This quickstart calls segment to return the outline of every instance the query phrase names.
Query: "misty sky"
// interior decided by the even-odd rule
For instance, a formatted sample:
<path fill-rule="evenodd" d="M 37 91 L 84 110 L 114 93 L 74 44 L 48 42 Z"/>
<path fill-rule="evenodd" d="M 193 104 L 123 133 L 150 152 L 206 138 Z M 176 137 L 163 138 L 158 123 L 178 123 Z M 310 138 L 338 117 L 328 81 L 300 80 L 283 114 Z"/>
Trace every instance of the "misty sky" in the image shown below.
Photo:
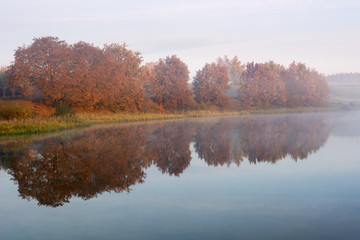
<path fill-rule="evenodd" d="M 251 0 L 243 1 L 221 0 L 184 0 L 180 1 L 162 0 L 149 1 L 143 0 L 120 1 L 112 0 L 89 0 L 85 1 L 67 0 L 0 0 L 0 26 L 1 30 L 0 51 L 0 65 L 8 65 L 12 62 L 15 49 L 20 46 L 31 44 L 33 37 L 55 36 L 72 44 L 81 40 L 100 46 L 106 43 L 127 43 L 130 48 L 141 52 L 145 62 L 154 61 L 174 53 L 187 63 L 192 75 L 207 62 L 212 62 L 218 57 L 226 55 L 230 57 L 237 55 L 242 62 L 254 61 L 261 62 L 271 60 L 286 65 L 293 61 L 302 62 L 324 74 L 340 72 L 360 72 L 360 0 Z"/>

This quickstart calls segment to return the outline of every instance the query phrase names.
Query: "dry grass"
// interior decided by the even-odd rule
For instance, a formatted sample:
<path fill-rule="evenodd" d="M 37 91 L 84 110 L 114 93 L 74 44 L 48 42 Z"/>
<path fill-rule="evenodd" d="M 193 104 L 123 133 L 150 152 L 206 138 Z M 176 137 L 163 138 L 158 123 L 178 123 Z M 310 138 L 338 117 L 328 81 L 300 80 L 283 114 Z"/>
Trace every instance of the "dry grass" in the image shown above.
<path fill-rule="evenodd" d="M 18 120 L 4 120 L 0 121 L 0 136 L 5 135 L 18 135 L 27 134 L 48 132 L 72 128 L 84 126 L 89 126 L 93 124 L 104 123 L 127 122 L 141 121 L 156 120 L 173 119 L 191 117 L 211 116 L 230 115 L 236 115 L 240 113 L 232 112 L 214 112 L 196 111 L 198 112 L 178 113 L 122 113 L 115 114 L 113 113 L 78 113 L 73 117 L 40 117 Z"/>
<path fill-rule="evenodd" d="M 273 109 L 257 109 L 242 111 L 231 112 L 213 111 L 198 110 L 194 111 L 171 113 L 111 113 L 107 112 L 99 113 L 77 113 L 72 117 L 52 117 L 42 116 L 34 118 L 19 120 L 4 120 L 0 121 L 0 136 L 7 136 L 40 133 L 50 132 L 67 129 L 86 126 L 90 126 L 94 124 L 105 123 L 128 122 L 172 119 L 217 116 L 228 116 L 252 114 L 273 113 L 292 113 L 305 112 L 324 111 L 330 109 L 308 108 L 275 108 Z"/>
<path fill-rule="evenodd" d="M 0 121 L 0 135 L 16 135 L 36 133 L 47 132 L 66 129 L 71 128 L 84 126 L 88 124 L 75 118 L 70 119 L 57 117 L 38 117 L 36 118 L 24 119 L 18 120 Z"/>

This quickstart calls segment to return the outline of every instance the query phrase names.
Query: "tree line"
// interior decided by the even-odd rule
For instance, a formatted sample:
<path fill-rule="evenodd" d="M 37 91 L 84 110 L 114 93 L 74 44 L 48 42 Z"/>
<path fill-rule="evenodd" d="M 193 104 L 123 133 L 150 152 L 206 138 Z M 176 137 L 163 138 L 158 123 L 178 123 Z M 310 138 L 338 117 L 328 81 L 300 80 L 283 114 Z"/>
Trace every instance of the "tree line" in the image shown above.
<path fill-rule="evenodd" d="M 0 87 L 4 87 L 6 86 L 5 83 L 6 76 L 6 72 L 8 69 L 8 68 L 4 66 L 0 66 Z"/>
<path fill-rule="evenodd" d="M 203 68 L 197 71 L 190 88 L 189 83 L 190 79 L 187 65 L 175 55 L 163 58 L 154 63 L 142 64 L 142 58 L 139 52 L 129 50 L 125 44 L 110 44 L 100 48 L 82 41 L 74 44 L 69 44 L 55 37 L 34 38 L 32 45 L 19 47 L 15 53 L 15 60 L 6 72 L 6 83 L 14 89 L 20 89 L 24 96 L 34 99 L 39 98 L 49 105 L 54 106 L 60 104 L 75 108 L 88 109 L 105 109 L 125 111 L 143 111 L 184 110 L 212 106 L 219 109 L 234 108 L 316 106 L 321 105 L 330 93 L 325 77 L 313 69 L 308 68 L 305 64 L 293 62 L 288 68 L 274 62 L 242 64 L 237 57 L 230 59 L 226 57 L 217 59 L 214 63 L 206 63 Z M 232 88 L 238 95 L 230 97 L 228 93 Z"/>
<path fill-rule="evenodd" d="M 353 84 L 360 84 L 360 73 L 336 73 L 338 74 L 333 74 L 326 76 L 327 81 L 330 83 L 336 83 Z"/>

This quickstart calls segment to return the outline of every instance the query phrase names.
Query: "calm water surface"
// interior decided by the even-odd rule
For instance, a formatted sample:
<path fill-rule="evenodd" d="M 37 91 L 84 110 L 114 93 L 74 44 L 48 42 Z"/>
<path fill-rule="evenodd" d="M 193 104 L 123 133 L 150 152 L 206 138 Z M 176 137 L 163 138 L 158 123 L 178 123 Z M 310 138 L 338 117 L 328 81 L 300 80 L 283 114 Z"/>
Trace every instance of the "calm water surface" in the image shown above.
<path fill-rule="evenodd" d="M 0 140 L 0 239 L 215 239 L 360 239 L 360 112 L 333 113 L 270 115 L 198 119 L 141 124 L 97 126 L 90 128 L 34 137 Z"/>

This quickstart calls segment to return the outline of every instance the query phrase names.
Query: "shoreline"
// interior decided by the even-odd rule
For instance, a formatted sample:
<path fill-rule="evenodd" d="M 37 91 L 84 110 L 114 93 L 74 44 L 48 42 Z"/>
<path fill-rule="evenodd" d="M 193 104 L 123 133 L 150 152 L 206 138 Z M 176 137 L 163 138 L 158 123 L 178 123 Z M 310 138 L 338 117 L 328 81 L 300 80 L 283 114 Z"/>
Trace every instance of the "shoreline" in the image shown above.
<path fill-rule="evenodd" d="M 271 114 L 317 112 L 321 112 L 338 111 L 343 109 L 331 107 L 322 108 L 306 107 L 299 108 L 281 108 L 257 109 L 238 111 L 200 111 L 202 110 L 173 113 L 115 113 L 111 114 L 97 113 L 79 113 L 72 117 L 46 117 L 32 118 L 21 120 L 0 120 L 0 136 L 4 137 L 9 136 L 17 136 L 55 132 L 74 128 L 89 127 L 98 124 L 130 122 L 144 122 L 154 120 L 158 120 L 181 119 L 202 117 L 233 116 L 264 114 Z"/>

